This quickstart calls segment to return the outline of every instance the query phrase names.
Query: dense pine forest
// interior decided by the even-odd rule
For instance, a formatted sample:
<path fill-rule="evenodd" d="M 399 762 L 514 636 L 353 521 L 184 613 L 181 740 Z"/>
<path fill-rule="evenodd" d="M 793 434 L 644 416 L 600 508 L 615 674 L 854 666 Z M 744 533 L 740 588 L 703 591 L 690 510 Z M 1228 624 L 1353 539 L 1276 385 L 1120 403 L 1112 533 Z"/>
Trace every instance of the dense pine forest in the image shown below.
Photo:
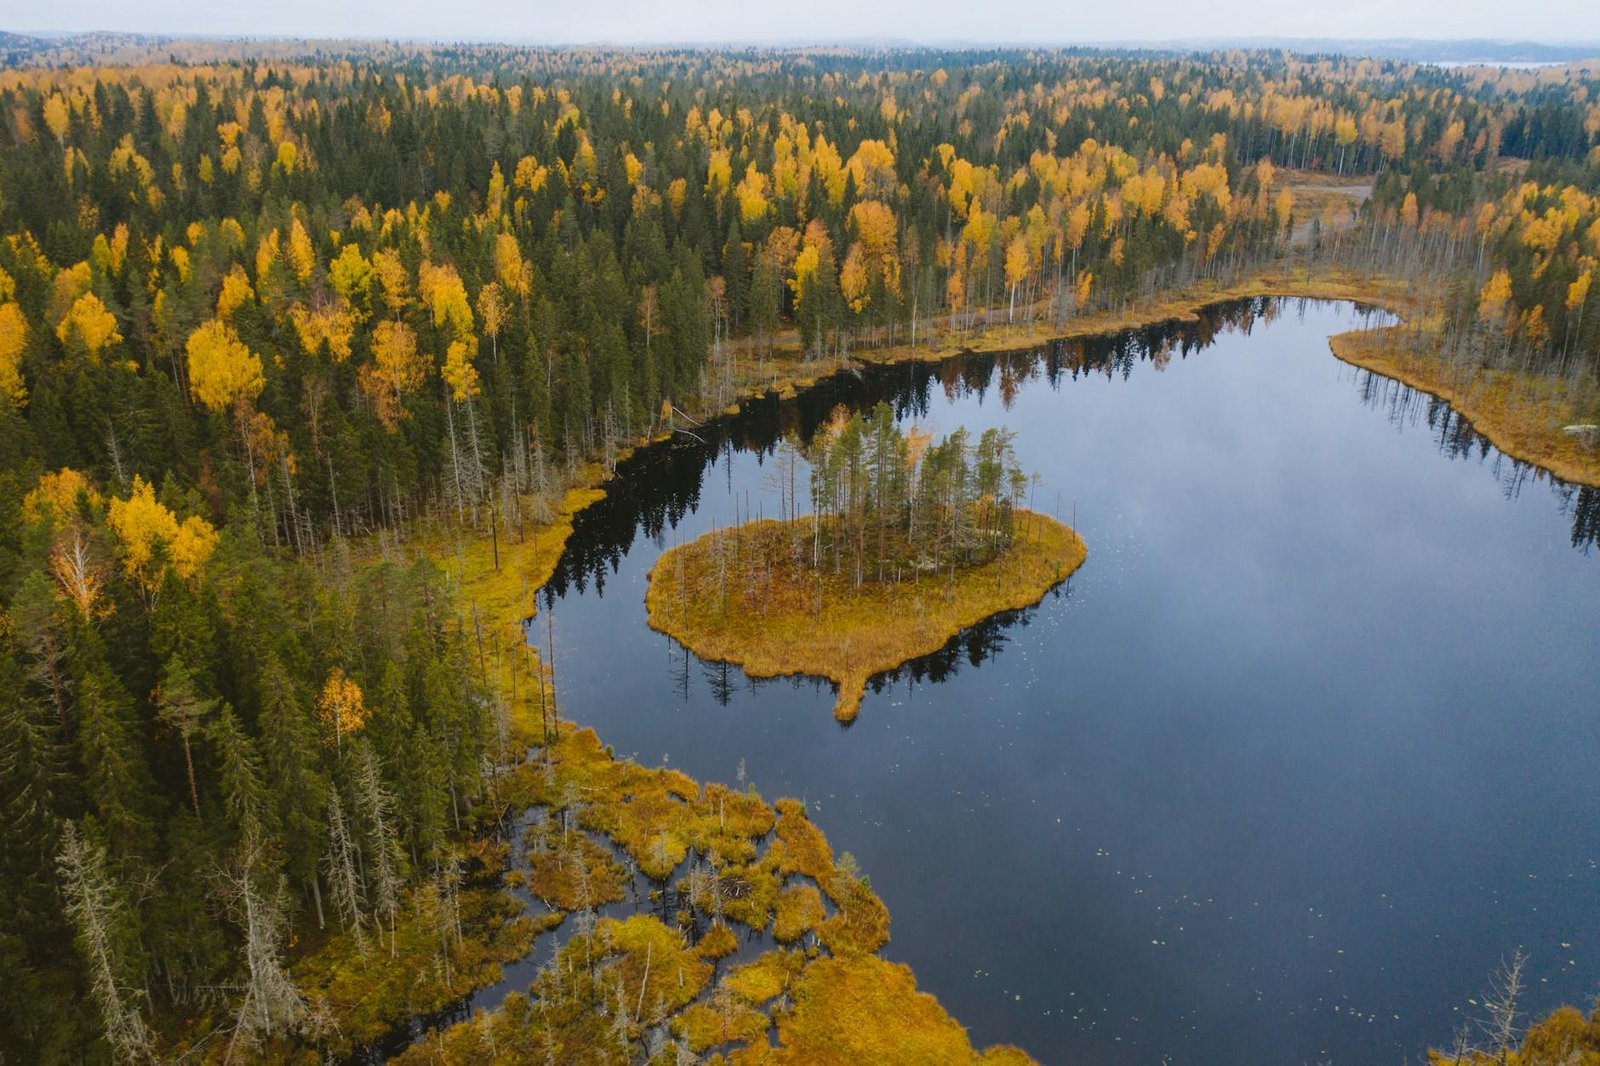
<path fill-rule="evenodd" d="M 1446 297 L 1436 325 L 1474 359 L 1590 382 L 1600 367 L 1600 68 L 1492 71 L 1271 53 L 550 50 L 339 45 L 179 43 L 76 62 L 72 52 L 17 55 L 0 88 L 0 1062 L 136 1061 L 185 1049 L 221 1060 L 264 1048 L 330 1048 L 328 1006 L 295 985 L 291 962 L 336 933 L 397 953 L 411 915 L 454 907 L 501 770 L 522 747 L 484 665 L 484 646 L 437 567 L 402 547 L 420 533 L 519 539 L 554 515 L 563 490 L 662 428 L 714 414 L 774 378 L 778 352 L 830 373 L 852 352 L 1066 321 L 1281 265 L 1436 276 Z M 959 493 L 1021 503 L 1025 483 L 999 436 L 923 461 Z M 878 438 L 898 461 L 908 446 L 883 419 L 839 427 L 853 455 Z M 857 571 L 883 566 L 866 511 L 851 503 Z M 1330 212 L 1306 198 L 1306 185 L 1373 189 Z M 833 479 L 817 490 L 825 508 L 855 481 Z"/>

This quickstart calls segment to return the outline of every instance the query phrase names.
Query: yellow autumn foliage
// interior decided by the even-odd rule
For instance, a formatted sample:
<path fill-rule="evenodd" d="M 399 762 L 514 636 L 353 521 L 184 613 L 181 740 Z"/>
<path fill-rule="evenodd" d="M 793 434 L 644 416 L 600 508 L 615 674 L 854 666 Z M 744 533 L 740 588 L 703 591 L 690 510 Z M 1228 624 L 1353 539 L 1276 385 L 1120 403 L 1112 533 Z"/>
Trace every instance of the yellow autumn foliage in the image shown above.
<path fill-rule="evenodd" d="M 516 237 L 508 233 L 500 233 L 496 237 L 493 255 L 496 278 L 505 291 L 515 293 L 523 296 L 527 295 L 523 260 Z"/>
<path fill-rule="evenodd" d="M 0 395 L 6 398 L 14 405 L 20 407 L 26 400 L 27 392 L 22 375 L 22 359 L 28 336 L 28 324 L 20 306 L 12 301 L 0 305 Z"/>
<path fill-rule="evenodd" d="M 103 499 L 86 476 L 71 468 L 64 467 L 57 472 L 41 475 L 34 489 L 23 500 L 23 516 L 29 523 L 39 523 L 49 519 L 59 520 L 74 514 L 80 495 L 86 494 L 91 507 L 97 507 Z"/>
<path fill-rule="evenodd" d="M 745 176 L 741 179 L 735 191 L 742 221 L 748 223 L 761 219 L 772 209 L 767 196 L 769 180 L 752 162 L 747 168 Z"/>
<path fill-rule="evenodd" d="M 259 241 L 255 258 L 256 285 L 258 290 L 266 290 L 271 282 L 272 268 L 279 255 L 281 241 L 278 230 L 274 229 Z"/>
<path fill-rule="evenodd" d="M 425 379 L 432 362 L 430 355 L 419 352 L 415 333 L 404 323 L 396 321 L 382 321 L 374 329 L 372 339 L 373 363 L 362 366 L 358 374 L 359 386 L 381 422 L 389 432 L 394 432 L 408 415 L 402 403 L 404 396 L 420 387 Z"/>
<path fill-rule="evenodd" d="M 1031 267 L 1029 249 L 1025 237 L 1018 233 L 1007 246 L 1004 262 L 1005 280 L 1008 287 L 1015 287 L 1027 277 Z"/>
<path fill-rule="evenodd" d="M 441 375 L 450 388 L 452 397 L 457 402 L 465 402 L 479 392 L 479 376 L 471 361 L 473 352 L 468 342 L 463 340 L 455 340 L 449 345 L 444 363 L 441 369 Z"/>
<path fill-rule="evenodd" d="M 317 356 L 325 342 L 333 363 L 340 363 L 349 358 L 356 325 L 354 316 L 347 307 L 339 303 L 327 303 L 315 308 L 308 308 L 296 302 L 289 310 L 289 316 L 305 355 Z"/>
<path fill-rule="evenodd" d="M 787 283 L 796 297 L 800 297 L 808 283 L 816 276 L 821 264 L 820 249 L 814 245 L 808 245 L 798 255 L 793 266 L 793 276 Z"/>
<path fill-rule="evenodd" d="M 849 160 L 847 167 L 855 182 L 857 195 L 865 199 L 892 199 L 896 191 L 897 183 L 894 154 L 887 144 L 879 140 L 868 139 L 861 142 Z"/>
<path fill-rule="evenodd" d="M 255 294 L 248 277 L 243 268 L 237 262 L 224 277 L 216 304 L 216 313 L 219 318 L 231 320 L 234 313 L 255 299 Z"/>
<path fill-rule="evenodd" d="M 1488 322 L 1501 322 L 1505 319 L 1512 292 L 1510 277 L 1508 272 L 1503 269 L 1495 272 L 1480 290 L 1478 314 L 1481 320 Z"/>
<path fill-rule="evenodd" d="M 58 141 L 63 141 L 69 127 L 70 115 L 68 106 L 61 93 L 57 92 L 50 95 L 46 100 L 43 107 L 43 115 L 46 126 Z"/>
<path fill-rule="evenodd" d="M 363 693 L 358 684 L 346 676 L 342 668 L 334 667 L 330 674 L 318 699 L 318 714 L 322 721 L 331 731 L 336 741 L 363 728 L 368 716 Z"/>
<path fill-rule="evenodd" d="M 725 149 L 712 150 L 708 167 L 708 175 L 705 187 L 706 193 L 715 199 L 719 199 L 727 194 L 731 186 L 731 172 L 730 153 Z"/>
<path fill-rule="evenodd" d="M 869 277 L 861 248 L 858 243 L 851 245 L 840 268 L 839 279 L 841 293 L 851 310 L 857 314 L 862 313 L 870 301 L 869 288 Z"/>
<path fill-rule="evenodd" d="M 354 312 L 359 312 L 365 305 L 374 271 L 371 263 L 362 255 L 359 245 L 353 242 L 343 245 L 338 256 L 329 263 L 328 272 L 329 282 L 345 305 Z"/>
<path fill-rule="evenodd" d="M 238 402 L 255 400 L 265 386 L 261 359 L 249 350 L 226 321 L 213 319 L 201 324 L 191 333 L 186 343 L 187 362 L 191 394 L 211 411 L 223 411 Z"/>
<path fill-rule="evenodd" d="M 302 285 L 309 283 L 317 261 L 316 253 L 309 235 L 299 218 L 295 218 L 292 222 L 290 231 L 288 255 L 291 267 L 296 277 Z"/>
<path fill-rule="evenodd" d="M 893 256 L 896 252 L 898 232 L 898 224 L 892 209 L 884 202 L 873 200 L 863 200 L 852 206 L 848 218 L 850 225 L 854 227 L 865 253 L 874 257 Z"/>
<path fill-rule="evenodd" d="M 418 289 L 423 305 L 430 311 L 434 326 L 443 328 L 447 326 L 460 338 L 470 334 L 474 327 L 473 314 L 464 284 L 454 267 L 447 264 L 436 266 L 424 260 L 419 268 Z"/>
<path fill-rule="evenodd" d="M 842 204 L 848 173 L 838 149 L 819 134 L 816 140 L 812 155 L 812 167 L 815 178 L 821 183 L 829 202 L 837 206 Z"/>
<path fill-rule="evenodd" d="M 1569 312 L 1577 311 L 1586 303 L 1592 282 L 1593 268 L 1588 268 L 1573 282 L 1569 285 L 1565 305 Z M 3 347 L 0 347 L 0 375 L 3 375 Z M 0 328 L 0 335 L 3 335 L 3 328 Z"/>
<path fill-rule="evenodd" d="M 117 321 L 98 296 L 90 292 L 77 297 L 57 326 L 56 335 L 69 353 L 83 355 L 97 363 L 105 349 L 121 342 L 123 338 L 117 328 Z"/>
<path fill-rule="evenodd" d="M 214 552 L 219 536 L 212 524 L 196 515 L 179 522 L 174 512 L 156 500 L 152 486 L 136 474 L 128 499 L 112 498 L 106 520 L 120 543 L 125 572 L 149 594 L 159 589 L 168 565 L 179 577 L 190 579 Z"/>
<path fill-rule="evenodd" d="M 508 310 L 501 285 L 497 282 L 491 282 L 481 287 L 476 304 L 477 314 L 485 334 L 493 338 L 497 337 L 506 320 Z"/>
<path fill-rule="evenodd" d="M 541 190 L 548 180 L 548 168 L 539 165 L 535 157 L 527 156 L 519 160 L 513 175 L 513 186 L 531 195 Z"/>
<path fill-rule="evenodd" d="M 59 268 L 50 284 L 50 322 L 59 322 L 67 317 L 67 312 L 72 311 L 72 303 L 90 289 L 90 264 L 86 262 L 75 262 L 72 266 Z"/>

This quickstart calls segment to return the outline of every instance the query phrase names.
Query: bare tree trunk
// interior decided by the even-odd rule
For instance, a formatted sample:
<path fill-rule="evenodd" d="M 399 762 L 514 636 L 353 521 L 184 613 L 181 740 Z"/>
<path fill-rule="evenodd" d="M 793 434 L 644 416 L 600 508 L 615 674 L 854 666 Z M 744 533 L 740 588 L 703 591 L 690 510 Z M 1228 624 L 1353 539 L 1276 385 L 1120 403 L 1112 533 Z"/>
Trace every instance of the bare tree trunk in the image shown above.
<path fill-rule="evenodd" d="M 324 862 L 329 877 L 333 903 L 341 921 L 360 943 L 363 938 L 364 917 L 362 911 L 365 889 L 356 864 L 354 845 L 350 836 L 339 795 L 335 789 L 329 803 L 329 822 L 330 844 Z"/>
<path fill-rule="evenodd" d="M 391 956 L 397 951 L 397 917 L 400 901 L 401 881 L 395 858 L 399 846 L 394 824 L 394 799 L 383 786 L 378 760 L 370 745 L 363 740 L 359 757 L 357 798 L 368 825 L 371 841 L 372 886 L 376 910 L 390 919 Z"/>
<path fill-rule="evenodd" d="M 141 994 L 123 983 L 120 972 L 123 962 L 117 949 L 115 930 L 121 919 L 122 906 L 107 867 L 105 854 L 98 846 L 80 836 L 76 824 L 68 823 L 63 831 L 62 848 L 57 860 L 67 915 L 74 929 L 91 981 L 91 993 L 100 1008 L 107 1041 L 117 1058 L 134 1062 L 146 1056 L 152 1038 L 137 1004 Z"/>
<path fill-rule="evenodd" d="M 246 991 L 237 1016 L 229 1053 L 242 1040 L 252 1046 L 257 1039 L 299 1029 L 307 1013 L 306 1003 L 282 963 L 280 950 L 286 901 L 280 876 L 269 891 L 263 893 L 256 881 L 256 867 L 260 859 L 259 845 L 252 833 L 243 844 L 236 873 L 231 874 L 229 888 L 234 895 L 233 906 L 245 934 Z"/>

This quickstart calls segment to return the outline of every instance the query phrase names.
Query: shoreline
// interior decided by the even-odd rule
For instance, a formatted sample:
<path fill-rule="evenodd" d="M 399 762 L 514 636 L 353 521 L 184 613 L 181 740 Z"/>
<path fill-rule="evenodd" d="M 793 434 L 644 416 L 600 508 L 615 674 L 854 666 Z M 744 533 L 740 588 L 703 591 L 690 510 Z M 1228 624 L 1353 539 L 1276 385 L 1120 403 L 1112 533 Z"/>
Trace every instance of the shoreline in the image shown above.
<path fill-rule="evenodd" d="M 1557 480 L 1600 489 L 1600 449 L 1585 446 L 1561 430 L 1580 416 L 1566 400 L 1551 396 L 1540 402 L 1515 399 L 1519 389 L 1549 390 L 1551 379 L 1509 371 L 1481 370 L 1479 387 L 1457 385 L 1446 377 L 1443 364 L 1409 353 L 1398 340 L 1397 327 L 1332 334 L 1328 341 L 1335 357 L 1348 364 L 1395 381 L 1445 402 L 1501 453 Z"/>
<path fill-rule="evenodd" d="M 908 344 L 859 349 L 833 362 L 806 361 L 795 348 L 780 347 L 761 365 L 771 370 L 756 382 L 748 365 L 734 402 L 721 412 L 705 413 L 705 418 L 737 414 L 746 402 L 768 398 L 789 399 L 822 381 L 866 366 L 940 362 L 964 355 L 1021 351 L 1060 341 L 1105 337 L 1170 322 L 1195 322 L 1205 310 L 1233 300 L 1263 298 L 1345 301 L 1371 306 L 1426 325 L 1435 314 L 1409 281 L 1385 275 L 1366 275 L 1344 270 L 1311 271 L 1291 269 L 1263 270 L 1232 284 L 1201 283 L 1119 310 L 1102 310 L 1066 318 L 1057 329 L 1037 323 L 993 326 L 965 335 L 935 330 L 931 339 L 914 347 Z M 1398 327 L 1378 327 L 1329 335 L 1330 352 L 1342 362 L 1388 377 L 1447 402 L 1502 453 L 1563 481 L 1600 489 L 1600 448 L 1587 448 L 1560 431 L 1562 426 L 1587 418 L 1560 397 L 1543 396 L 1517 401 L 1514 394 L 1552 392 L 1553 379 L 1510 371 L 1484 371 L 1490 382 L 1484 389 L 1459 389 L 1447 377 L 1443 366 L 1381 340 L 1398 335 Z M 1546 424 L 1530 430 L 1528 423 L 1542 421 Z M 1554 410 L 1563 417 L 1547 417 Z"/>
<path fill-rule="evenodd" d="M 1406 281 L 1382 275 L 1361 275 L 1341 270 L 1310 271 L 1285 269 L 1263 270 L 1240 281 L 1225 284 L 1202 282 L 1152 299 L 1134 302 L 1123 309 L 1099 310 L 1063 319 L 1058 328 L 1047 322 L 992 326 L 966 333 L 935 329 L 931 337 L 914 346 L 906 343 L 852 350 L 836 360 L 806 360 L 794 346 L 779 346 L 755 368 L 744 364 L 733 402 L 720 410 L 696 410 L 695 417 L 701 421 L 737 414 L 746 402 L 773 397 L 786 400 L 822 381 L 866 366 L 940 362 L 964 355 L 1022 351 L 1059 341 L 1106 337 L 1169 322 L 1194 322 L 1209 308 L 1236 300 L 1257 298 L 1308 299 L 1351 302 L 1377 307 L 1401 316 L 1423 310 Z"/>

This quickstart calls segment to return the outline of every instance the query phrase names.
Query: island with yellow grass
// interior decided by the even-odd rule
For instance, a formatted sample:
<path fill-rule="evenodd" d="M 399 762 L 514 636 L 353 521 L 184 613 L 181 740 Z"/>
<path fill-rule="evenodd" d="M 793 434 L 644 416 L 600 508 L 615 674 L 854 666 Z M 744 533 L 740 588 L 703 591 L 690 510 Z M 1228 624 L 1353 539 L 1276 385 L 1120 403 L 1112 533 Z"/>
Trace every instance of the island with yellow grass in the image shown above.
<path fill-rule="evenodd" d="M 1020 506 L 1031 485 L 1018 466 L 1008 431 L 990 429 L 975 440 L 962 428 L 937 442 L 917 429 L 899 430 L 885 405 L 865 416 L 838 411 L 805 445 L 792 438 L 781 444 L 775 464 L 782 516 L 714 530 L 664 553 L 651 570 L 646 602 L 650 624 L 706 659 L 736 663 L 752 676 L 808 675 L 832 680 L 839 687 L 834 715 L 843 722 L 854 720 L 870 678 L 937 651 L 962 630 L 999 613 L 1031 606 L 1070 575 L 1087 557 L 1083 540 L 1062 522 Z M 811 513 L 798 515 L 802 455 Z"/>

